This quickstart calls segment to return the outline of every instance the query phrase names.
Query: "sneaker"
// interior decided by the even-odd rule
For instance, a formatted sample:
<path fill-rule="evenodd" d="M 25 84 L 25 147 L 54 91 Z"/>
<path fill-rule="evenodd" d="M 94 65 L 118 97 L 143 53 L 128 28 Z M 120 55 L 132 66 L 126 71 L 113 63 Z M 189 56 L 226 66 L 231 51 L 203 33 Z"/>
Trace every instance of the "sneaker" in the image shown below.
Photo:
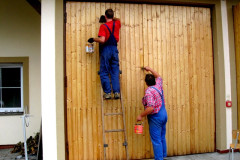
<path fill-rule="evenodd" d="M 120 97 L 120 93 L 116 92 L 114 94 L 114 98 L 117 99 L 121 98 Z"/>
<path fill-rule="evenodd" d="M 103 96 L 104 99 L 111 99 L 111 93 L 105 93 Z"/>

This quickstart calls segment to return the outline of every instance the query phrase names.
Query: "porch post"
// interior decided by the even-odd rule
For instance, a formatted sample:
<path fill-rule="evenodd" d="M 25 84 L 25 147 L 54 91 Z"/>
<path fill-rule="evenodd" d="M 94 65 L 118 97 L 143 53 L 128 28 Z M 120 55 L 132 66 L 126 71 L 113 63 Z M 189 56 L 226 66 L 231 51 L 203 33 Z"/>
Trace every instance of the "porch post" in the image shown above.
<path fill-rule="evenodd" d="M 230 61 L 229 42 L 229 36 L 227 11 L 227 7 L 226 0 L 221 0 L 221 17 L 222 25 L 223 43 L 224 62 L 224 69 L 225 87 L 225 101 L 233 99 L 231 97 L 231 82 L 230 65 Z M 226 146 L 227 144 L 226 148 L 229 148 L 230 143 L 232 143 L 232 108 L 230 107 L 231 108 L 226 107 Z"/>
<path fill-rule="evenodd" d="M 63 56 L 63 0 L 42 0 L 41 3 L 41 68 L 41 96 L 42 118 L 43 149 L 43 160 L 65 160 L 64 118 L 64 83 Z"/>

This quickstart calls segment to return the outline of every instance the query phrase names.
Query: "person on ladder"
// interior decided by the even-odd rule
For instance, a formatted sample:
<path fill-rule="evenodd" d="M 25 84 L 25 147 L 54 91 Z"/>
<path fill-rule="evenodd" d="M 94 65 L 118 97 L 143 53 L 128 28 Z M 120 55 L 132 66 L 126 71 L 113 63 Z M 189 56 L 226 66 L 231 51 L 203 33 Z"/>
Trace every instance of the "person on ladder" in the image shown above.
<path fill-rule="evenodd" d="M 112 88 L 114 95 L 115 100 L 120 98 L 120 94 L 119 73 L 119 59 L 118 54 L 117 43 L 119 40 L 119 33 L 121 26 L 120 20 L 119 19 L 114 17 L 114 13 L 112 9 L 107 9 L 105 12 L 105 17 L 106 23 L 102 24 L 99 29 L 98 38 L 89 38 L 88 41 L 90 43 L 96 42 L 100 43 L 100 77 L 103 90 L 105 93 L 102 97 L 106 99 L 111 99 L 111 85 L 112 83 Z M 111 77 L 111 84 L 110 84 L 109 74 Z M 103 17 L 102 15 L 101 18 Z"/>
<path fill-rule="evenodd" d="M 163 84 L 162 79 L 158 73 L 149 67 L 144 67 L 144 70 L 149 71 L 153 74 L 147 74 L 145 77 L 145 81 L 148 87 L 145 91 L 145 95 L 142 100 L 145 110 L 137 117 L 137 121 L 141 121 L 143 117 L 147 116 L 149 125 L 149 130 L 153 148 L 155 160 L 163 160 L 165 156 L 166 158 L 167 156 L 167 152 L 166 137 L 165 139 L 166 133 L 166 128 L 167 118 L 168 120 L 167 112 L 165 108 L 165 103 L 163 89 Z"/>

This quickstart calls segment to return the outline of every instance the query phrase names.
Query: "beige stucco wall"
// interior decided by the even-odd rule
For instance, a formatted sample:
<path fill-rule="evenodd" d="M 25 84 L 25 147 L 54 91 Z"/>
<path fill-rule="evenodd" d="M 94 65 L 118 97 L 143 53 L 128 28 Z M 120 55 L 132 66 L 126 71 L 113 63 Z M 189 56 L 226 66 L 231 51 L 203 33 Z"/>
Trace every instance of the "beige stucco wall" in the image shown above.
<path fill-rule="evenodd" d="M 214 60 L 215 82 L 215 99 L 216 121 L 216 150 L 223 150 L 227 149 L 226 146 L 226 127 L 227 129 L 226 122 L 226 117 L 225 94 L 225 88 L 224 69 L 224 65 L 223 42 L 222 32 L 221 10 L 220 1 L 214 5 L 212 12 L 212 23 L 213 33 L 214 55 Z M 240 1 L 238 0 L 228 0 L 227 3 L 228 30 L 229 38 L 229 49 L 231 77 L 231 96 L 233 105 L 232 106 L 232 129 L 236 129 L 237 125 L 237 108 L 236 75 L 235 57 L 234 44 L 234 38 L 233 21 L 232 6 Z"/>
<path fill-rule="evenodd" d="M 28 4 L 26 0 L 15 0 L 7 1 L 3 0 L 5 1 L 0 1 L 0 57 L 29 57 L 29 102 L 27 102 L 29 105 L 29 113 L 34 116 L 30 118 L 30 125 L 27 129 L 27 137 L 35 135 L 40 130 L 41 112 L 40 100 L 41 96 L 40 92 L 41 88 L 40 77 L 40 36 L 41 18 L 39 14 Z M 6 116 L 0 115 L 0 145 L 15 144 L 20 141 L 23 141 L 22 120 L 19 115 L 12 115 Z"/>
<path fill-rule="evenodd" d="M 234 32 L 233 11 L 233 6 L 238 5 L 236 4 L 240 3 L 240 0 L 228 0 L 227 3 L 228 24 L 229 32 L 229 44 L 230 56 L 231 78 L 232 102 L 232 110 L 233 124 L 232 128 L 234 129 L 238 129 L 237 126 L 238 126 L 237 121 L 237 90 L 236 73 L 236 69 L 235 52 L 235 47 L 234 36 Z"/>

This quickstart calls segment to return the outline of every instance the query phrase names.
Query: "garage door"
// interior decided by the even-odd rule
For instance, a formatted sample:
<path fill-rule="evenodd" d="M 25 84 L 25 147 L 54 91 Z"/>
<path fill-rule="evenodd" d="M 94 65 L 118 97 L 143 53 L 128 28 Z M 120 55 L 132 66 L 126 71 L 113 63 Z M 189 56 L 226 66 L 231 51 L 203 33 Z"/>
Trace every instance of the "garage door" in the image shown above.
<path fill-rule="evenodd" d="M 100 79 L 98 75 L 99 65 L 99 55 L 98 44 L 95 44 L 95 52 L 92 54 L 85 54 L 85 46 L 89 37 L 97 37 L 100 24 L 98 23 L 100 15 L 104 14 L 106 9 L 111 8 L 115 11 L 115 16 L 121 19 L 122 25 L 120 35 L 119 47 L 120 66 L 122 73 L 121 77 L 122 91 L 126 115 L 127 134 L 129 149 L 130 159 L 152 158 L 153 154 L 148 129 L 148 125 L 146 119 L 144 121 L 144 133 L 141 135 L 134 134 L 134 126 L 137 115 L 144 110 L 140 100 L 144 95 L 145 86 L 144 79 L 145 74 L 140 67 L 145 66 L 149 66 L 158 71 L 163 79 L 167 112 L 169 117 L 167 125 L 167 136 L 168 156 L 209 152 L 213 152 L 215 147 L 215 123 L 214 104 L 213 57 L 211 23 L 211 12 L 209 8 L 143 4 L 106 3 L 84 2 L 67 2 L 66 9 L 67 14 L 66 29 L 66 64 L 67 86 L 66 90 L 67 104 L 67 138 L 69 149 L 69 160 L 78 159 L 103 159 L 102 125 L 101 116 Z M 109 133 L 106 138 L 108 144 L 107 153 L 107 159 L 124 159 L 126 154 L 122 145 L 123 137 L 122 133 Z M 105 126 L 108 128 L 122 128 L 121 117 L 117 116 L 107 118 Z M 118 101 L 107 101 L 104 108 L 110 112 L 116 112 L 120 109 L 120 105 Z"/>

